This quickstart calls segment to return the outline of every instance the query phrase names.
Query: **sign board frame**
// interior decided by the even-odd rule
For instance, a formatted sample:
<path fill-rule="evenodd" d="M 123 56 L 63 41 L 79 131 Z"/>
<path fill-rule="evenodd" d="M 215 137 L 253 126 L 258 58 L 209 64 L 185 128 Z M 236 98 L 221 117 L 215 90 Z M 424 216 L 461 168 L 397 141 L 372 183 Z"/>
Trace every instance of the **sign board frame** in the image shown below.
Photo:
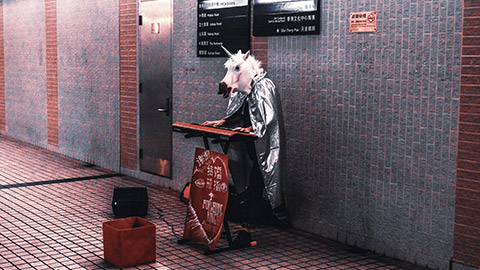
<path fill-rule="evenodd" d="M 233 53 L 239 50 L 243 52 L 250 50 L 250 0 L 197 0 L 197 57 L 228 57 L 221 46 L 223 46 Z"/>
<path fill-rule="evenodd" d="M 283 0 L 279 1 L 265 0 L 254 0 L 253 9 L 253 36 L 274 36 L 297 35 L 312 35 L 320 33 L 320 0 Z"/>

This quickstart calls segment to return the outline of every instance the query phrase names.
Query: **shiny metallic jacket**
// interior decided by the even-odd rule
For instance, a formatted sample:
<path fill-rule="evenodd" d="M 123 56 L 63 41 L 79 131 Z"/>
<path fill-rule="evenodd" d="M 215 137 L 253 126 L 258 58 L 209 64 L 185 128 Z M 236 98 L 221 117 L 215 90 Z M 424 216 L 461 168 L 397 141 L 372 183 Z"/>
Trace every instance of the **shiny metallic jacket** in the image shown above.
<path fill-rule="evenodd" d="M 283 120 L 280 96 L 271 80 L 265 77 L 267 72 L 263 72 L 255 77 L 252 82 L 252 91 L 248 96 L 239 92 L 233 93 L 230 98 L 226 113 L 226 118 L 230 117 L 241 108 L 247 98 L 249 105 L 249 114 L 254 133 L 259 137 L 255 142 L 255 147 L 258 161 L 264 184 L 266 191 L 272 210 L 281 205 L 282 201 L 282 178 L 285 162 L 285 140 Z"/>

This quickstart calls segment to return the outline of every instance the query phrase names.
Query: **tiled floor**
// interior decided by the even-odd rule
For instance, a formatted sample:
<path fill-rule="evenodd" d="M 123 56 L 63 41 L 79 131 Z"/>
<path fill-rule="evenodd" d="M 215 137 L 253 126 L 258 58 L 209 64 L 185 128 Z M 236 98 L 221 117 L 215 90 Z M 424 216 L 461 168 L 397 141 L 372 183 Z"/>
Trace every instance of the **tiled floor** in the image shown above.
<path fill-rule="evenodd" d="M 155 263 L 133 267 L 131 269 L 425 269 L 411 264 L 368 252 L 363 252 L 340 244 L 291 229 L 283 229 L 270 227 L 258 228 L 251 233 L 259 245 L 255 247 L 214 254 L 207 256 L 203 254 L 205 247 L 199 244 L 181 245 L 176 242 L 182 233 L 186 209 L 186 205 L 180 202 L 178 193 L 152 185 L 68 158 L 0 135 L 0 269 L 114 269 L 115 267 L 103 259 L 102 222 L 113 219 L 111 203 L 114 186 L 148 186 L 150 206 L 146 218 L 157 225 L 157 259 Z M 160 208 L 165 219 L 173 228 L 161 219 L 156 208 Z M 218 247 L 226 247 L 226 239 L 222 239 Z M 232 225 L 234 232 L 237 225 Z"/>

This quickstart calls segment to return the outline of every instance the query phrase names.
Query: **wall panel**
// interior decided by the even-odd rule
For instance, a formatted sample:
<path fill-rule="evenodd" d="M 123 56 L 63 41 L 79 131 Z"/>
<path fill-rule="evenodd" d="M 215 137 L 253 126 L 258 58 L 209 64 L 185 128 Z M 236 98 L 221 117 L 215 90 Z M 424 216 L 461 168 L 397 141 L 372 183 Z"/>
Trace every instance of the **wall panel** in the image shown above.
<path fill-rule="evenodd" d="M 44 1 L 40 0 L 16 1 L 3 1 L 3 3 L 5 82 L 5 93 L 6 127 L 8 134 L 24 141 L 38 145 L 46 146 L 47 125 L 46 104 L 45 100 L 46 92 L 45 88 L 46 82 L 45 51 L 45 10 Z"/>
<path fill-rule="evenodd" d="M 94 163 L 112 169 L 120 170 L 119 81 L 119 6 L 118 0 L 98 1 L 91 0 L 83 1 L 57 1 L 58 63 L 59 147 L 61 152 L 79 159 Z"/>

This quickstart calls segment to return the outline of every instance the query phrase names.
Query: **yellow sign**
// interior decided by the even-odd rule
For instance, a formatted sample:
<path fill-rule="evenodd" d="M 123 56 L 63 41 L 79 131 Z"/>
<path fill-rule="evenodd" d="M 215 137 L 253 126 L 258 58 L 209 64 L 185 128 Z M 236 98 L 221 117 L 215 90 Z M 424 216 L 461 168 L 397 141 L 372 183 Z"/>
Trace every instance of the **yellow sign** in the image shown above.
<path fill-rule="evenodd" d="M 354 12 L 350 13 L 350 18 L 349 22 L 350 26 L 350 32 L 354 33 L 359 32 L 376 32 L 377 28 L 377 11 L 372 11 L 368 12 Z"/>

